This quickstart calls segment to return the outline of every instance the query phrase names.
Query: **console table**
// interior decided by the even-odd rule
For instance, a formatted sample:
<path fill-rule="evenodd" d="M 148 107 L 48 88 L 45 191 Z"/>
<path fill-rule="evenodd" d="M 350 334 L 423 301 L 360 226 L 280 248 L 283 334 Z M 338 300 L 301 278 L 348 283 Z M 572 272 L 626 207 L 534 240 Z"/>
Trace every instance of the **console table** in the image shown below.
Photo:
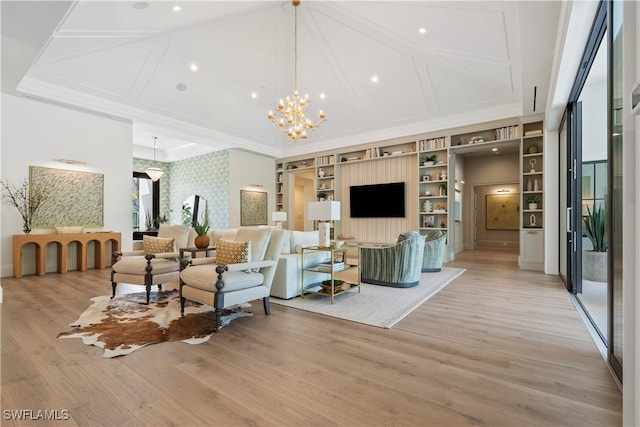
<path fill-rule="evenodd" d="M 67 273 L 67 253 L 68 245 L 73 242 L 77 242 L 77 270 L 86 272 L 87 266 L 87 247 L 90 242 L 95 242 L 95 268 L 105 268 L 105 246 L 108 241 L 112 243 L 111 251 L 116 251 L 120 249 L 121 241 L 121 233 L 109 232 L 89 232 L 85 233 L 76 233 L 60 234 L 56 233 L 42 234 L 18 234 L 13 236 L 13 278 L 22 278 L 22 248 L 27 244 L 34 243 L 36 250 L 36 275 L 46 275 L 46 248 L 49 243 L 57 243 L 57 273 Z"/>

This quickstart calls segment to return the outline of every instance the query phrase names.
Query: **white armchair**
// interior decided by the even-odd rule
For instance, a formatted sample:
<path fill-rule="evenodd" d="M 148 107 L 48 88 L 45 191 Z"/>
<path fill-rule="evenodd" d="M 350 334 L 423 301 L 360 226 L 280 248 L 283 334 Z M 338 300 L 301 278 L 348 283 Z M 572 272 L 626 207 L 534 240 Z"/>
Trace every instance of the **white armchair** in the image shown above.
<path fill-rule="evenodd" d="M 146 287 L 147 304 L 149 303 L 151 286 L 156 284 L 161 291 L 163 283 L 179 280 L 180 266 L 179 249 L 188 246 L 189 240 L 193 241 L 196 233 L 187 225 L 161 225 L 157 237 L 143 236 L 143 249 L 129 252 L 113 252 L 113 258 L 111 275 L 112 289 L 112 299 L 115 295 L 118 282 L 142 285 Z"/>
<path fill-rule="evenodd" d="M 224 310 L 240 304 L 262 298 L 265 313 L 270 315 L 269 298 L 271 285 L 274 277 L 278 258 L 281 253 L 286 234 L 284 230 L 265 227 L 241 227 L 238 232 L 233 243 L 219 238 L 216 243 L 216 258 L 201 258 L 182 261 L 184 268 L 180 275 L 180 292 L 182 316 L 187 299 L 214 307 L 215 311 L 216 332 L 231 321 L 224 316 Z"/>

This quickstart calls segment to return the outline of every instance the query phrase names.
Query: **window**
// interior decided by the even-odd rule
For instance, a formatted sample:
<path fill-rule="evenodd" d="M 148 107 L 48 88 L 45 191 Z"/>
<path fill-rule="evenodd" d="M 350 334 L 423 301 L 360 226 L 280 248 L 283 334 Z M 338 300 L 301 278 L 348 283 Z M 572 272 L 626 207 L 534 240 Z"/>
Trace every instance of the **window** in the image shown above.
<path fill-rule="evenodd" d="M 155 231 L 158 227 L 159 208 L 160 180 L 153 182 L 145 172 L 133 172 L 132 191 L 132 229 L 134 232 Z"/>

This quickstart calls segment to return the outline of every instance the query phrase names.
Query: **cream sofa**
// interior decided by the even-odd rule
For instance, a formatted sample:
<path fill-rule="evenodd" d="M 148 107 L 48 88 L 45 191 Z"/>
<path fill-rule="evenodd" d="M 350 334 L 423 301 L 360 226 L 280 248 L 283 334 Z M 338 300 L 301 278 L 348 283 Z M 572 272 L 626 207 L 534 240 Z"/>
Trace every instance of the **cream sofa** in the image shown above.
<path fill-rule="evenodd" d="M 289 299 L 300 295 L 302 274 L 301 251 L 303 247 L 315 246 L 318 245 L 318 232 L 314 231 L 306 232 L 285 230 L 286 234 L 282 252 L 279 258 L 270 293 L 270 296 L 285 299 Z M 211 229 L 208 234 L 213 245 L 218 238 L 228 240 L 235 240 L 238 228 L 228 228 L 226 229 Z M 327 257 L 327 252 L 318 252 L 305 255 L 305 268 L 316 266 L 319 262 L 324 261 Z M 305 272 L 305 285 L 316 283 L 330 278 L 329 274 L 312 272 Z"/>

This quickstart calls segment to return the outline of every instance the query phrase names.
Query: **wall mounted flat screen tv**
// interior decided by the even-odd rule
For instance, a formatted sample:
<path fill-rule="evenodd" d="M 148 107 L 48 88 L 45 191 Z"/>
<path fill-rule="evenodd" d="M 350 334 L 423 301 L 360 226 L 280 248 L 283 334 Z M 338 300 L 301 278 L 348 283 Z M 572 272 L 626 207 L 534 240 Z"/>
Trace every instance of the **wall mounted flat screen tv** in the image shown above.
<path fill-rule="evenodd" d="M 350 186 L 350 214 L 351 218 L 382 218 L 405 217 L 405 182 L 396 182 L 394 183 L 374 184 L 370 185 L 354 186 Z"/>

